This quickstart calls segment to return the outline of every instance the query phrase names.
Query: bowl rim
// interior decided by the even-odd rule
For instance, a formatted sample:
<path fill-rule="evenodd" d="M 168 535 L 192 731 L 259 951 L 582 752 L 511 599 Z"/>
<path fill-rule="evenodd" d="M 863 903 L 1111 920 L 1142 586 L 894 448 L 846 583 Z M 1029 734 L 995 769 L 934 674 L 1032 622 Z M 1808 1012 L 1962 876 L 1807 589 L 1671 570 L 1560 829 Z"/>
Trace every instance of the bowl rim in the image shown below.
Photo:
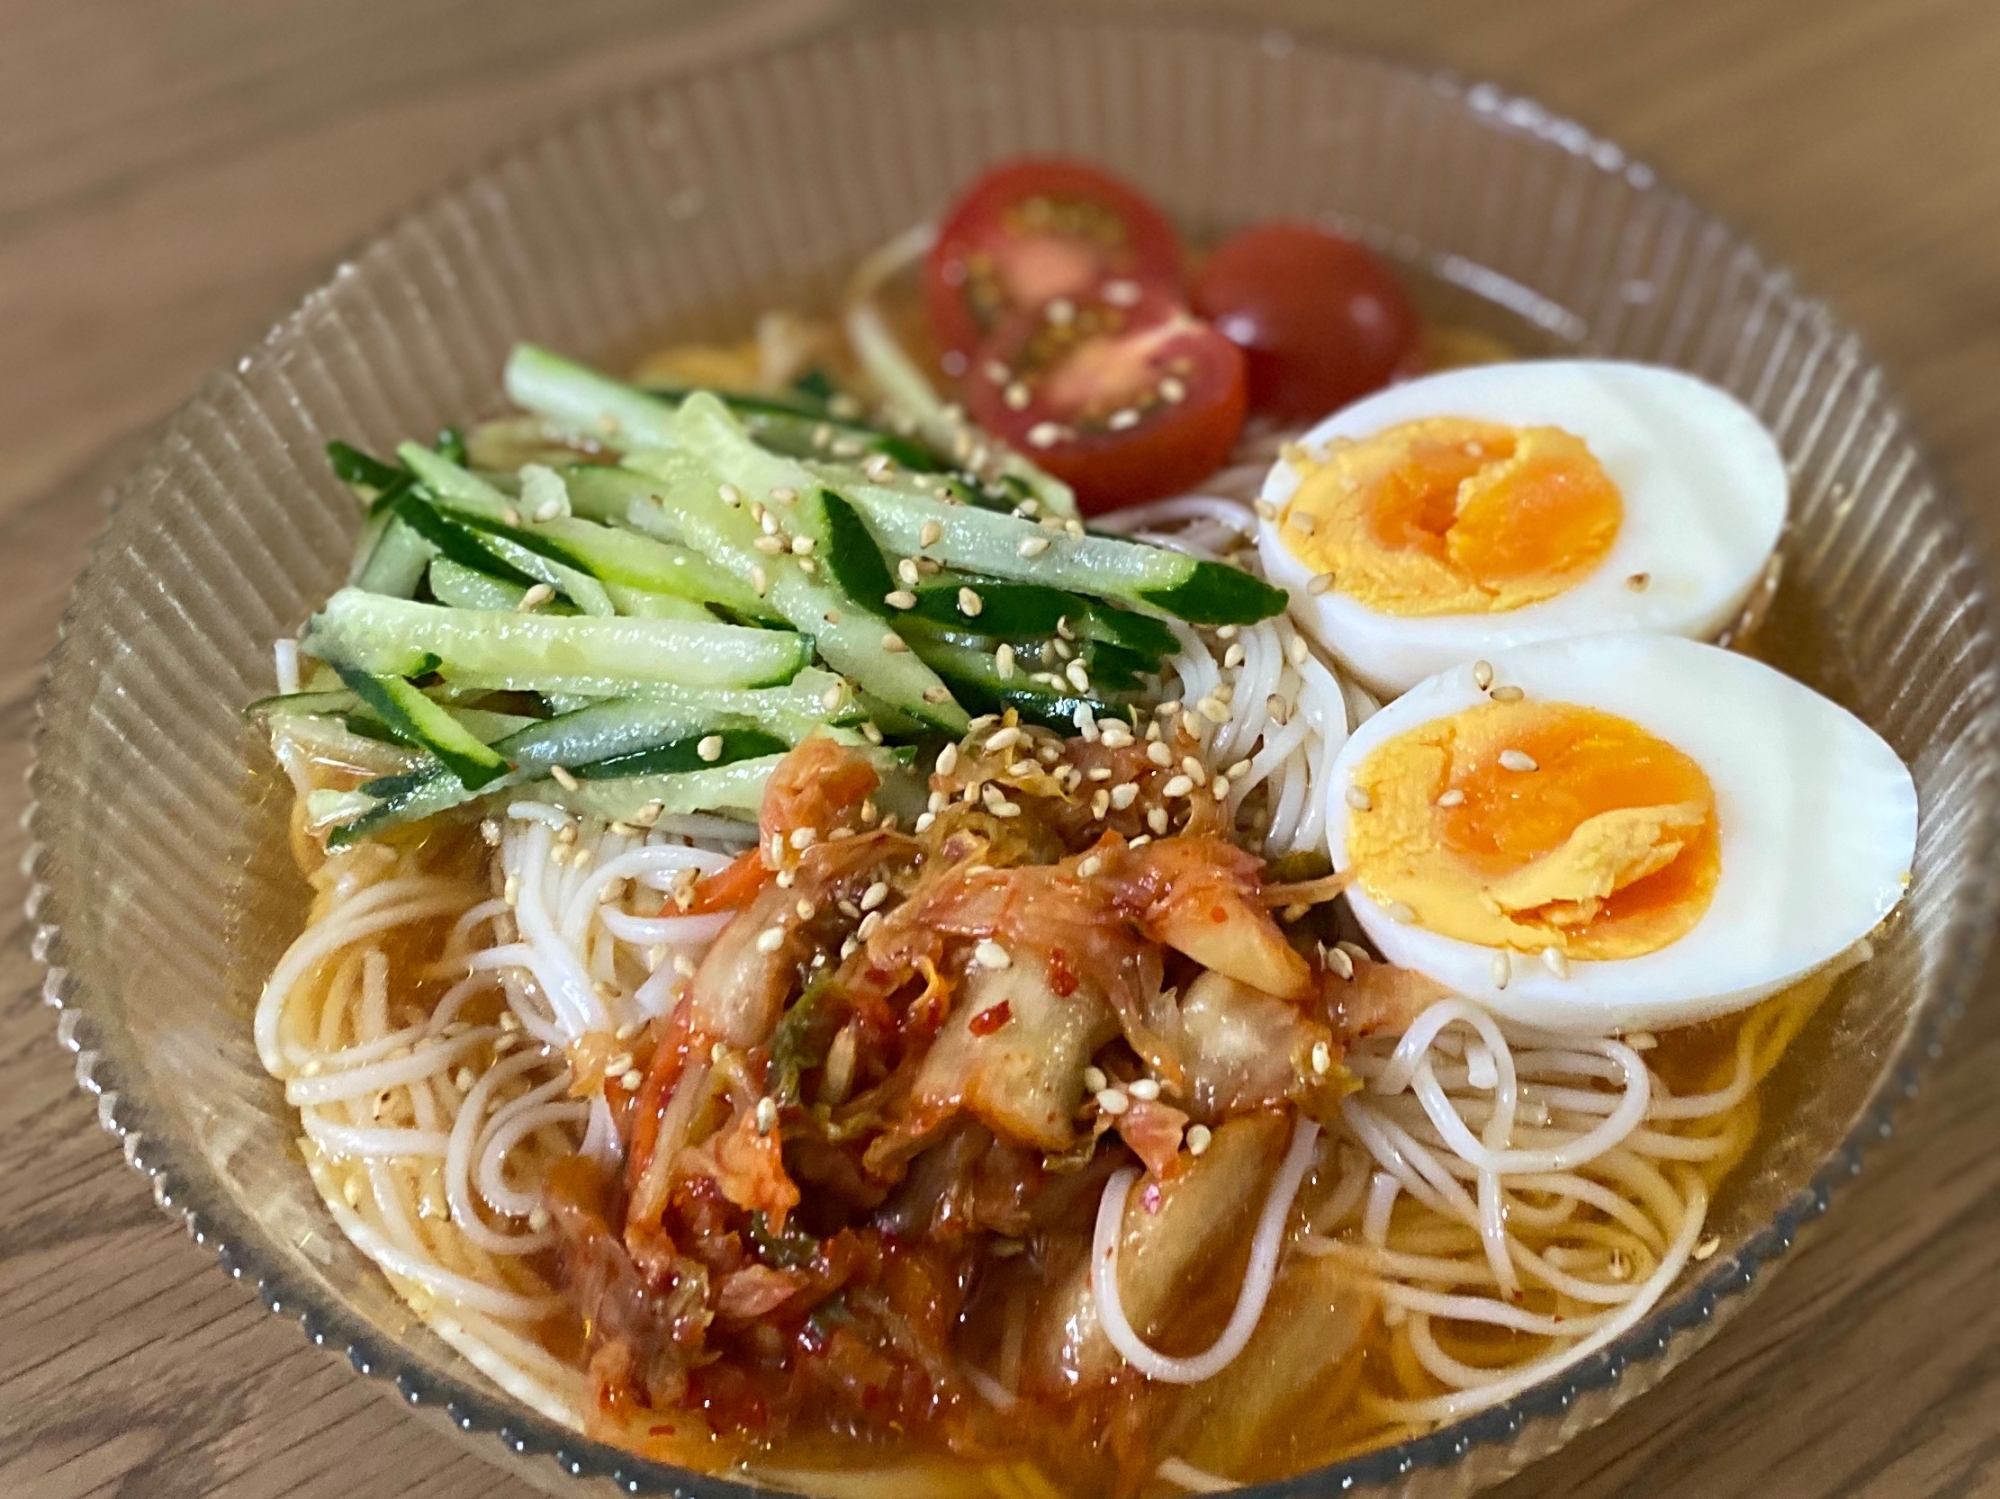
<path fill-rule="evenodd" d="M 198 1151 L 168 1153 L 149 1126 L 145 1079 L 120 1074 L 88 1029 L 101 1023 L 66 962 L 60 905 L 49 874 L 48 763 L 56 743 L 49 709 L 92 583 L 115 544 L 134 479 L 238 371 L 297 328 L 331 286 L 356 271 L 363 257 L 444 203 L 492 182 L 547 142 L 567 138 L 601 117 L 684 84 L 705 68 L 731 71 L 862 42 L 1016 29 L 1037 6 L 1005 6 L 976 20 L 941 3 L 909 13 L 813 25 L 774 44 L 729 45 L 715 58 L 667 66 L 643 81 L 619 87 L 498 145 L 347 243 L 280 315 L 207 376 L 163 421 L 111 490 L 115 498 L 60 614 L 55 642 L 43 661 L 29 743 L 25 909 L 45 1003 L 58 1010 L 57 1039 L 75 1058 L 76 1085 L 96 1099 L 99 1125 L 119 1143 L 127 1165 L 149 1178 L 155 1202 L 237 1280 L 251 1279 L 268 1311 L 293 1318 L 313 1344 L 338 1347 L 359 1374 L 390 1381 L 411 1407 L 433 1407 L 463 1433 L 491 1431 L 517 1459 L 547 1455 L 572 1479 L 605 1478 L 632 1493 L 669 1493 L 689 1499 L 748 1499 L 771 1489 L 644 1459 L 539 1415 L 476 1375 L 425 1370 L 346 1303 L 258 1251 L 260 1230 L 215 1181 Z M 1250 1499 L 1295 1499 L 1397 1483 L 1518 1436 L 1535 1421 L 1575 1413 L 1554 1439 L 1530 1452 L 1512 1452 L 1476 1486 L 1499 1482 L 1609 1416 L 1574 1412 L 1578 1401 L 1677 1350 L 1668 1370 L 1750 1300 L 1798 1238 L 1828 1208 L 1836 1187 L 1860 1172 L 1868 1147 L 1891 1136 L 1896 1111 L 1915 1095 L 1986 970 L 2000 898 L 2000 796 L 1988 795 L 1967 832 L 1966 873 L 1947 892 L 1953 909 L 1938 938 L 1944 958 L 1906 1015 L 1900 1037 L 1841 1142 L 1766 1223 L 1606 1348 L 1505 1402 L 1411 1439 L 1305 1472 L 1236 1489 Z M 1756 242 L 1601 134 L 1506 86 L 1347 41 L 1333 26 L 1215 15 L 1173 3 L 1144 20 L 1103 0 L 1064 6 L 1061 24 L 1142 34 L 1171 28 L 1260 43 L 1274 58 L 1301 49 L 1336 55 L 1424 85 L 1500 131 L 1532 137 L 1662 198 L 1725 233 L 1768 289 L 1788 295 L 1811 328 L 1836 334 L 1879 376 L 1883 367 L 1822 299 L 1800 294 L 1789 270 L 1771 263 Z M 2000 745 L 2000 660 L 1992 636 L 1995 569 L 1956 490 L 1885 379 L 1884 399 L 1937 495 L 1939 524 L 1975 563 L 1972 593 L 1987 654 L 1975 674 L 1986 687 L 1967 732 L 1985 747 Z"/>

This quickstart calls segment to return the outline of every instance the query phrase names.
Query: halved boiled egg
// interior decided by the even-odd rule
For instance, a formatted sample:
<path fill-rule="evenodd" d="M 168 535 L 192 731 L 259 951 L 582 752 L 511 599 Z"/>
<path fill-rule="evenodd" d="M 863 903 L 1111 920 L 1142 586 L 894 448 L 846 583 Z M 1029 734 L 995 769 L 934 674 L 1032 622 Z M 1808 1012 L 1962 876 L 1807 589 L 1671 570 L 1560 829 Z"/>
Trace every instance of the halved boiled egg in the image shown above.
<path fill-rule="evenodd" d="M 1275 465 L 1265 484 L 1260 549 L 1268 577 L 1293 591 L 1295 618 L 1372 690 L 1390 696 L 1451 665 L 1532 641 L 1631 630 L 1711 639 L 1735 618 L 1769 562 L 1785 518 L 1789 490 L 1783 459 L 1769 431 L 1731 395 L 1692 376 L 1661 367 L 1612 361 L 1550 360 L 1457 369 L 1392 387 L 1329 416 Z"/>
<path fill-rule="evenodd" d="M 1909 878 L 1918 817 L 1914 780 L 1893 749 L 1850 713 L 1778 671 L 1744 655 L 1665 635 L 1598 635 L 1519 647 L 1429 678 L 1361 724 L 1335 759 L 1328 804 L 1328 844 L 1336 869 L 1352 871 L 1349 905 L 1384 956 L 1525 1023 L 1602 1032 L 1687 1023 L 1742 1007 L 1810 975 L 1869 934 L 1900 900 Z"/>

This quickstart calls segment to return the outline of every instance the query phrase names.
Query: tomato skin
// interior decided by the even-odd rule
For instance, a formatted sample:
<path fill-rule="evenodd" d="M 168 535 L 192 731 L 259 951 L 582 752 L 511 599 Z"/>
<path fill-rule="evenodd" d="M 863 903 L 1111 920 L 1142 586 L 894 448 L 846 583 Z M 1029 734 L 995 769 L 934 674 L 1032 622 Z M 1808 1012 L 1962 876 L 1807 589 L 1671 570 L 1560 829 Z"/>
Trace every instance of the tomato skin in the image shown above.
<path fill-rule="evenodd" d="M 1251 408 L 1287 420 L 1319 419 L 1388 382 L 1414 351 L 1420 329 L 1419 318 L 1400 282 L 1380 259 L 1358 243 L 1309 223 L 1280 221 L 1250 226 L 1222 243 L 1202 268 L 1193 289 L 1193 307 L 1246 352 Z"/>
<path fill-rule="evenodd" d="M 944 350 L 965 354 L 1012 312 L 1058 299 L 1090 296 L 1107 280 L 1130 280 L 1147 289 L 1179 290 L 1182 254 L 1177 234 L 1160 210 L 1134 187 L 1092 165 L 1060 158 L 1022 158 L 998 163 L 976 180 L 945 214 L 926 265 L 925 294 L 932 328 Z"/>
<path fill-rule="evenodd" d="M 1128 308 L 1093 299 L 1077 303 L 1073 316 L 1053 322 L 1044 308 L 1014 313 L 979 347 L 965 380 L 965 398 L 973 420 L 1073 487 L 1081 510 L 1092 514 L 1181 492 L 1210 475 L 1227 460 L 1247 411 L 1243 356 L 1235 346 L 1165 293 L 1155 291 Z"/>

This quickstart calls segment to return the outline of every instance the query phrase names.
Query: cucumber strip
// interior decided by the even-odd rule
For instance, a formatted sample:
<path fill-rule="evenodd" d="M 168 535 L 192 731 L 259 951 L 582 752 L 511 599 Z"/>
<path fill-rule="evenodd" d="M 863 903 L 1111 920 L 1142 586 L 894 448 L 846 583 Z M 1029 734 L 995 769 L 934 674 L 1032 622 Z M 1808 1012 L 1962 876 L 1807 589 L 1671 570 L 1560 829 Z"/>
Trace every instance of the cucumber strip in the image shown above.
<path fill-rule="evenodd" d="M 783 755 L 772 754 L 703 769 L 659 776 L 638 776 L 581 782 L 573 792 L 550 780 L 533 782 L 519 789 L 518 798 L 551 802 L 574 812 L 614 820 L 630 820 L 658 803 L 660 815 L 674 816 L 701 813 L 733 814 L 753 823 L 761 807 L 765 785 Z"/>
<path fill-rule="evenodd" d="M 604 588 L 618 614 L 645 619 L 693 621 L 713 621 L 715 617 L 701 603 L 670 593 L 657 593 L 608 583 Z"/>
<path fill-rule="evenodd" d="M 502 492 L 460 465 L 418 444 L 405 442 L 398 447 L 398 455 L 436 501 L 445 508 L 503 523 L 512 504 Z"/>
<path fill-rule="evenodd" d="M 429 581 L 431 592 L 440 603 L 457 608 L 496 611 L 514 611 L 527 592 L 524 586 L 495 577 L 491 573 L 462 565 L 446 557 L 438 556 L 430 562 Z"/>
<path fill-rule="evenodd" d="M 585 570 L 609 588 L 615 585 L 656 594 L 671 594 L 700 604 L 717 603 L 741 616 L 777 619 L 776 612 L 731 572 L 685 546 L 582 519 L 564 517 L 535 525 L 528 534 L 576 567 Z"/>
<path fill-rule="evenodd" d="M 904 555 L 925 555 L 962 570 L 1119 601 L 1200 624 L 1253 623 L 1284 611 L 1286 593 L 1235 568 L 1140 543 L 1088 534 L 1077 536 L 1017 517 L 915 495 L 886 486 L 866 483 L 845 485 L 844 495 L 860 510 L 885 550 Z M 926 526 L 937 527 L 937 540 L 925 546 Z"/>
<path fill-rule="evenodd" d="M 347 667 L 341 670 L 342 679 L 367 708 L 371 709 L 394 735 L 431 752 L 467 788 L 474 791 L 508 773 L 508 762 L 482 742 L 442 706 L 431 701 L 409 682 L 394 676 L 379 676 Z"/>
<path fill-rule="evenodd" d="M 862 422 L 833 417 L 821 403 L 816 407 L 800 402 L 697 387 L 647 384 L 636 387 L 643 393 L 674 406 L 701 390 L 720 399 L 756 442 L 791 457 L 861 456 L 878 452 L 913 473 L 947 473 L 951 466 L 927 447 L 911 439 Z"/>
<path fill-rule="evenodd" d="M 351 488 L 373 492 L 364 497 L 372 498 L 386 491 L 408 477 L 404 470 L 380 460 L 341 440 L 335 439 L 325 444 L 325 452 L 335 476 Z"/>
<path fill-rule="evenodd" d="M 724 728 L 699 737 L 693 736 L 575 766 L 574 775 L 587 781 L 676 774 L 763 756 L 781 754 L 788 746 L 783 739 L 758 728 Z"/>
<path fill-rule="evenodd" d="M 417 490 L 399 497 L 391 513 L 430 544 L 434 556 L 446 558 L 464 569 L 481 572 L 522 592 L 539 582 L 550 581 L 536 572 L 514 566 L 451 516 L 428 503 Z"/>
<path fill-rule="evenodd" d="M 574 515 L 613 525 L 627 526 L 664 542 L 685 544 L 672 511 L 662 505 L 663 481 L 629 468 L 577 463 L 558 470 L 566 483 Z M 656 464 L 665 455 L 658 451 L 652 455 Z"/>
<path fill-rule="evenodd" d="M 606 444 L 622 450 L 674 446 L 676 406 L 532 344 L 518 344 L 510 355 L 504 374 L 506 393 L 516 404 L 582 432 L 596 434 Z"/>
<path fill-rule="evenodd" d="M 879 593 L 872 597 L 844 590 L 829 573 L 866 562 L 865 554 L 849 554 L 842 542 L 839 498 L 828 496 L 798 463 L 758 448 L 716 399 L 702 393 L 690 397 L 671 417 L 672 451 L 635 453 L 629 462 L 659 480 L 689 542 L 704 554 L 750 581 L 797 629 L 810 634 L 825 661 L 864 690 L 940 731 L 962 735 L 969 718 L 934 673 L 902 646 Z M 783 527 L 794 536 L 808 538 L 814 550 L 807 556 L 758 550 L 763 534 L 750 509 L 753 499 L 785 492 L 796 497 L 781 510 Z M 734 505 L 723 499 L 718 475 L 727 475 L 739 498 Z"/>
<path fill-rule="evenodd" d="M 610 696 L 658 683 L 697 687 L 751 687 L 788 682 L 811 658 L 811 642 L 799 634 L 721 624 L 625 618 L 564 617 L 424 605 L 343 589 L 308 624 L 300 649 L 328 663 L 380 675 L 415 676 L 434 669 L 465 686 L 475 682 L 491 690 L 555 691 Z"/>
<path fill-rule="evenodd" d="M 1078 637 L 1115 645 L 1156 662 L 1179 649 L 1174 633 L 1156 618 L 1046 586 L 947 573 L 917 588 L 915 615 L 946 627 L 1012 640 L 1053 635 L 1064 621 Z M 978 596 L 978 613 L 967 615 L 962 606 L 962 594 L 968 589 Z"/>
<path fill-rule="evenodd" d="M 315 690 L 276 694 L 254 701 L 242 711 L 245 719 L 258 720 L 277 715 L 344 715 L 360 707 L 360 699 L 347 689 L 333 690 Z"/>
<path fill-rule="evenodd" d="M 952 687 L 959 699 L 982 714 L 997 712 L 1012 706 L 1023 718 L 1067 734 L 1076 732 L 1078 709 L 1087 705 L 1097 717 L 1123 716 L 1119 708 L 1094 696 L 1058 690 L 1028 681 L 1020 671 L 1001 679 L 992 655 L 963 644 L 928 638 L 915 647 Z"/>
<path fill-rule="evenodd" d="M 391 511 L 386 513 L 382 529 L 366 560 L 355 573 L 350 586 L 369 593 L 406 599 L 415 593 L 435 553 L 435 548 L 402 517 Z"/>
<path fill-rule="evenodd" d="M 397 451 L 423 483 L 411 496 L 412 502 L 430 498 L 451 515 L 451 521 L 475 537 L 478 545 L 513 572 L 561 591 L 587 615 L 610 616 L 617 611 L 598 579 L 553 547 L 541 545 L 518 524 L 519 514 L 504 494 L 463 467 L 416 444 L 405 443 Z M 468 557 L 454 559 L 475 566 Z"/>
<path fill-rule="evenodd" d="M 857 716 L 854 700 L 846 684 L 829 672 L 808 668 L 783 687 L 746 690 L 704 690 L 657 688 L 643 694 L 597 703 L 535 724 L 494 745 L 495 750 L 523 769 L 543 769 L 556 763 L 572 767 L 646 749 L 720 727 L 754 727 L 794 744 L 823 723 L 841 723 Z"/>

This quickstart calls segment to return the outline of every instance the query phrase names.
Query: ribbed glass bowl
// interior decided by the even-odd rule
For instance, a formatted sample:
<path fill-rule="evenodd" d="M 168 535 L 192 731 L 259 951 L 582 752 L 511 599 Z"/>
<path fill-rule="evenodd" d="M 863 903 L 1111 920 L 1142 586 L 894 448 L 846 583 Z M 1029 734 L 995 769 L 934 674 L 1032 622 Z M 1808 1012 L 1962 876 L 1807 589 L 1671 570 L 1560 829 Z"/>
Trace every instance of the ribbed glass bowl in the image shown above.
<path fill-rule="evenodd" d="M 505 157 L 369 242 L 181 411 L 137 468 L 76 592 L 43 696 L 35 771 L 31 917 L 79 1078 L 161 1204 L 310 1335 L 480 1438 L 481 1449 L 539 1485 L 724 1495 L 748 1490 L 647 1464 L 558 1427 L 501 1395 L 413 1318 L 324 1213 L 292 1144 L 298 1127 L 250 1044 L 252 998 L 304 906 L 282 837 L 286 792 L 248 742 L 237 711 L 270 687 L 270 650 L 339 582 L 360 517 L 320 457 L 330 435 L 378 448 L 496 406 L 502 356 L 519 338 L 611 358 L 651 334 L 728 333 L 759 305 L 826 301 L 857 256 L 931 211 L 988 158 L 1030 150 L 1094 157 L 1139 180 L 1199 236 L 1268 214 L 1327 214 L 1527 341 L 1684 367 L 1734 390 L 1770 423 L 1796 476 L 1781 614 L 1810 625 L 1784 663 L 1860 712 L 1914 767 L 1923 809 L 1911 896 L 1894 934 L 1789 1059 L 1788 1100 L 1720 1209 L 1721 1247 L 1630 1335 L 1561 1378 L 1440 1433 L 1255 1492 L 1462 1495 L 1506 1476 L 1655 1383 L 1737 1309 L 1880 1133 L 1976 983 L 1996 906 L 1995 661 L 1988 592 L 1966 527 L 1857 340 L 1742 241 L 1606 142 L 1524 100 L 1287 35 L 1071 13 L 1066 18 L 937 23 L 756 55 L 615 100 Z"/>

